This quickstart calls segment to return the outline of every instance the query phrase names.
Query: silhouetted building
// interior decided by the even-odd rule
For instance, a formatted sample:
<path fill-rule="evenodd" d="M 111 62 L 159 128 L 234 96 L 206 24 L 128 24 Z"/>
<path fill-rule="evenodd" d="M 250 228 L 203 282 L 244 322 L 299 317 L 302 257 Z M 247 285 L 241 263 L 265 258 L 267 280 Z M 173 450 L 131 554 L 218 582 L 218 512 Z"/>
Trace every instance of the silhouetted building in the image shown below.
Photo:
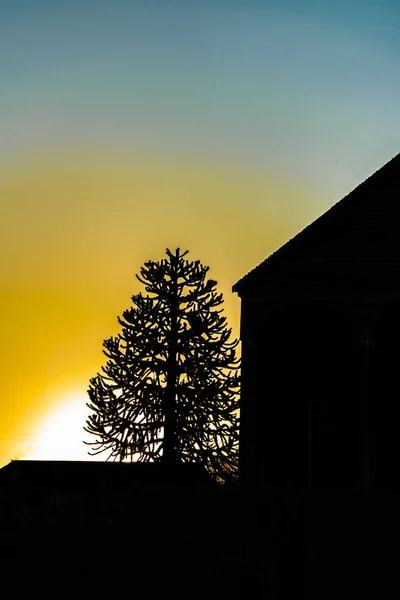
<path fill-rule="evenodd" d="M 400 520 L 398 510 L 400 499 L 400 400 L 398 375 L 400 358 L 400 153 L 362 184 L 240 280 L 232 289 L 241 297 L 242 380 L 239 478 L 248 497 L 247 510 L 242 512 L 243 597 L 329 599 L 363 597 L 370 593 L 377 597 L 399 597 Z"/>
<path fill-rule="evenodd" d="M 241 298 L 242 380 L 241 413 L 240 470 L 242 480 L 253 482 L 285 483 L 296 488 L 318 487 L 399 487 L 400 428 L 400 399 L 398 378 L 400 325 L 400 156 L 399 154 L 343 199 L 235 284 L 233 289 Z"/>

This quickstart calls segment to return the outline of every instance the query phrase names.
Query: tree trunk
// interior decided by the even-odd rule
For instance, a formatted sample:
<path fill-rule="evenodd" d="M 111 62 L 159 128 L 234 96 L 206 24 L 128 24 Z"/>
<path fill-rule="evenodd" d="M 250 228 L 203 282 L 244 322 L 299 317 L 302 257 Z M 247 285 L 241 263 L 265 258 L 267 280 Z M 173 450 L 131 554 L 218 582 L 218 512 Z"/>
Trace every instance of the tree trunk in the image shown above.
<path fill-rule="evenodd" d="M 167 377 L 167 382 L 164 405 L 164 428 L 163 449 L 162 462 L 166 464 L 173 464 L 179 461 L 176 452 L 176 425 L 175 412 L 177 373 L 177 342 L 178 324 L 177 320 L 178 314 L 178 298 L 177 273 L 178 259 L 174 266 L 174 270 L 172 274 L 171 287 L 173 294 L 171 305 L 171 327 L 168 354 Z"/>

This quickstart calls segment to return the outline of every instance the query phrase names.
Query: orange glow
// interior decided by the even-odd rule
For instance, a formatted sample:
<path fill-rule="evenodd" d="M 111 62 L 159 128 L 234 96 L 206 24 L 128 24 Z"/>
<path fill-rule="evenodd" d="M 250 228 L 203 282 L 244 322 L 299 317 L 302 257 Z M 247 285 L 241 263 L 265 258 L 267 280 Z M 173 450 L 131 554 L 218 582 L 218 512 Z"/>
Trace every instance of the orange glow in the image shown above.
<path fill-rule="evenodd" d="M 33 457 L 33 450 L 47 457 L 75 458 L 78 450 L 57 441 L 61 431 L 66 444 L 69 430 L 74 441 L 84 425 L 86 394 L 89 378 L 95 375 L 103 363 L 102 341 L 119 330 L 116 318 L 130 303 L 130 295 L 142 289 L 134 276 L 146 260 L 163 258 L 166 246 L 188 248 L 192 259 L 199 259 L 210 266 L 210 276 L 216 279 L 225 298 L 225 314 L 238 336 L 239 300 L 231 292 L 232 284 L 316 216 L 316 203 L 299 190 L 274 179 L 240 170 L 235 164 L 232 168 L 156 157 L 120 156 L 89 152 L 16 160 L 0 164 L 0 193 L 2 213 L 0 221 L 0 367 L 2 394 L 0 405 L 0 466 L 13 458 Z M 25 443 L 40 436 L 40 443 Z"/>

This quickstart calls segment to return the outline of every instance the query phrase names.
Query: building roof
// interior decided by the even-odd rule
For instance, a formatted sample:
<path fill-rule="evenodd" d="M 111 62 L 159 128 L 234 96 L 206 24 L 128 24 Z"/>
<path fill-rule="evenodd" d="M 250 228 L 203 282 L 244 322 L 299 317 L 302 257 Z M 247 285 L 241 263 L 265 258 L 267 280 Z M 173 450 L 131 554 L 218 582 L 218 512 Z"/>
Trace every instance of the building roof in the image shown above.
<path fill-rule="evenodd" d="M 232 289 L 241 296 L 270 295 L 284 295 L 290 293 L 319 293 L 327 295 L 367 293 L 373 296 L 387 294 L 397 287 L 400 294 L 400 154 L 398 154 L 320 217 L 284 245 L 236 283 Z"/>

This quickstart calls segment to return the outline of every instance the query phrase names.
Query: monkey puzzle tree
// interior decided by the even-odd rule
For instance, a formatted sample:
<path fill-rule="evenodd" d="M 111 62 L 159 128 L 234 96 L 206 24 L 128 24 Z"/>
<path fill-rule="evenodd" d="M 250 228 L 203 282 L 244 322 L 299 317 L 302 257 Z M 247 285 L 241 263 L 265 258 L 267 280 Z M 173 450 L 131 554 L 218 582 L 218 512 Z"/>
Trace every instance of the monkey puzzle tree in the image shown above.
<path fill-rule="evenodd" d="M 191 262 L 184 258 L 189 253 L 177 249 L 174 254 L 167 249 L 167 257 L 158 262 L 150 261 L 143 266 L 137 278 L 145 287 L 147 295 L 140 293 L 132 297 L 133 304 L 118 320 L 123 332 L 103 342 L 104 354 L 108 359 L 100 374 L 90 380 L 88 407 L 92 412 L 87 421 L 85 430 L 97 437 L 96 441 L 88 442 L 93 448 L 92 455 L 109 450 L 109 459 L 120 460 L 161 461 L 169 464 L 179 462 L 194 462 L 204 465 L 211 473 L 225 480 L 235 475 L 238 461 L 238 419 L 239 360 L 236 356 L 237 340 L 230 341 L 231 333 L 221 309 L 223 298 L 216 290 L 217 282 L 206 278 L 209 268 L 196 261 Z"/>

